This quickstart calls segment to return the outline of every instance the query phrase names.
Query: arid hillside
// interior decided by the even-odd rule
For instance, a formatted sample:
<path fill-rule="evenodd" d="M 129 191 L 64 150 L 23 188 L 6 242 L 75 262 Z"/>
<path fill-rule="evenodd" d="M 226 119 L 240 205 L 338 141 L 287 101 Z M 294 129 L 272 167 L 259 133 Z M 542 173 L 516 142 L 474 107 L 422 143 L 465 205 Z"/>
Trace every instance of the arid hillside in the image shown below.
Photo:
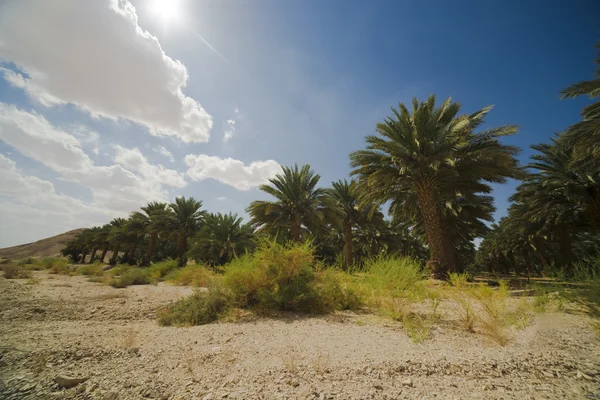
<path fill-rule="evenodd" d="M 64 247 L 66 243 L 83 231 L 85 229 L 77 229 L 31 243 L 0 249 L 0 258 L 9 259 L 20 259 L 30 257 L 45 257 L 56 256 L 60 254 L 60 250 Z"/>

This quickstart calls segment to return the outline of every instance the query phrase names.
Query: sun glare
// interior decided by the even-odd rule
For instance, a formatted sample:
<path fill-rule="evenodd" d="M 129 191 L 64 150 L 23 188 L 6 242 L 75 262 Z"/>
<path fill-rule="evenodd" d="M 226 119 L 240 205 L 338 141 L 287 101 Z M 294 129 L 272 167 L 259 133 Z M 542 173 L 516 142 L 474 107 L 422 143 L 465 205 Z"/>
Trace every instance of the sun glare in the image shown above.
<path fill-rule="evenodd" d="M 179 9 L 177 0 L 155 0 L 152 4 L 152 10 L 155 15 L 160 19 L 163 24 L 166 24 L 178 18 Z"/>

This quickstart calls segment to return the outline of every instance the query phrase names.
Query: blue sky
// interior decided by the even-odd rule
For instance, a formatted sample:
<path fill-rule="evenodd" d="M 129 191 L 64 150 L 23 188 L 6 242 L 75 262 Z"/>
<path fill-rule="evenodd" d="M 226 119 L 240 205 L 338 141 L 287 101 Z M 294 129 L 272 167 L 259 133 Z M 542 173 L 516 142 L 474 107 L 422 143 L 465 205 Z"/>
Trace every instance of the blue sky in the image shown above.
<path fill-rule="evenodd" d="M 180 0 L 174 2 L 107 0 L 95 2 L 0 1 L 0 167 L 6 180 L 0 191 L 0 247 L 27 242 L 71 229 L 105 222 L 134 210 L 148 200 L 170 200 L 181 194 L 203 200 L 206 210 L 243 212 L 252 200 L 266 197 L 257 188 L 284 165 L 309 163 L 322 177 L 322 185 L 349 175 L 348 153 L 363 147 L 364 136 L 373 132 L 375 124 L 388 114 L 389 106 L 434 93 L 441 99 L 452 96 L 467 113 L 494 103 L 487 125 L 518 124 L 521 132 L 506 140 L 523 148 L 521 159 L 526 163 L 530 145 L 544 141 L 577 120 L 585 100 L 559 101 L 559 91 L 570 84 L 593 76 L 594 45 L 600 37 L 596 16 L 600 14 L 600 3 L 593 1 L 414 2 L 400 1 L 202 1 Z M 503 215 L 516 183 L 495 187 L 497 216 Z"/>

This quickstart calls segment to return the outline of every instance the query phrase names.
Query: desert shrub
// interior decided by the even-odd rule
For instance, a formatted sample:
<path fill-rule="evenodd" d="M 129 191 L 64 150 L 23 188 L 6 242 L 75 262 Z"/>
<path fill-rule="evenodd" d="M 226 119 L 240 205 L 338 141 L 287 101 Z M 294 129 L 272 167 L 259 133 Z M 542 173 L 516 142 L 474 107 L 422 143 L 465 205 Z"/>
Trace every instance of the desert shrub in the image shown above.
<path fill-rule="evenodd" d="M 72 274 L 75 270 L 69 262 L 67 258 L 62 257 L 58 258 L 48 257 L 37 261 L 38 264 L 43 266 L 44 269 L 48 269 L 48 272 L 52 274 L 60 274 L 67 275 Z"/>
<path fill-rule="evenodd" d="M 546 309 L 550 302 L 550 297 L 548 293 L 547 289 L 539 285 L 533 286 L 534 296 L 534 307 L 537 312 L 542 312 L 546 311 Z"/>
<path fill-rule="evenodd" d="M 1 260 L 0 261 L 0 265 L 3 265 L 11 263 L 11 260 L 9 259 L 3 259 Z"/>
<path fill-rule="evenodd" d="M 30 257 L 24 259 L 20 259 L 17 263 L 17 265 L 22 266 L 28 264 L 34 264 L 36 260 L 34 258 Z"/>
<path fill-rule="evenodd" d="M 167 260 L 151 264 L 151 266 L 144 268 L 147 272 L 148 275 L 151 282 L 158 282 L 165 278 L 169 273 L 178 269 L 177 261 L 169 259 Z"/>
<path fill-rule="evenodd" d="M 175 302 L 157 311 L 158 323 L 163 326 L 178 325 L 200 325 L 210 323 L 217 320 L 229 307 L 231 303 L 231 294 L 216 281 L 209 286 L 208 291 L 204 291 L 196 290 L 193 295 Z"/>
<path fill-rule="evenodd" d="M 365 277 L 364 282 L 371 291 L 378 292 L 384 292 L 394 297 L 411 297 L 423 295 L 425 294 L 423 282 L 427 275 L 418 262 L 409 257 L 380 256 L 366 261 L 364 267 Z"/>
<path fill-rule="evenodd" d="M 204 266 L 194 265 L 189 265 L 183 268 L 173 270 L 165 276 L 165 280 L 173 284 L 183 286 L 192 286 L 207 287 L 214 277 L 214 274 Z"/>
<path fill-rule="evenodd" d="M 254 307 L 265 310 L 316 312 L 327 312 L 332 310 L 357 307 L 360 302 L 349 279 L 342 272 L 324 270 L 314 256 L 314 251 L 308 242 L 304 244 L 265 242 L 254 253 L 237 258 L 224 268 L 223 284 L 231 293 L 236 305 L 243 308 Z"/>
<path fill-rule="evenodd" d="M 77 269 L 77 271 L 80 275 L 89 276 L 95 276 L 99 277 L 103 275 L 104 274 L 103 267 L 104 269 L 104 264 L 98 261 L 97 261 L 92 264 L 87 264 L 82 266 Z"/>
<path fill-rule="evenodd" d="M 31 272 L 23 267 L 24 266 L 20 266 L 13 264 L 6 264 L 2 265 L 3 277 L 6 279 L 26 279 L 31 278 Z"/>
<path fill-rule="evenodd" d="M 320 297 L 320 301 L 324 310 L 354 310 L 359 309 L 363 306 L 364 302 L 359 290 L 351 276 L 339 270 L 331 269 L 326 269 L 316 274 L 315 289 Z"/>
<path fill-rule="evenodd" d="M 572 267 L 570 276 L 570 280 L 578 282 L 589 282 L 593 281 L 600 276 L 600 258 L 590 258 L 574 263 Z"/>
<path fill-rule="evenodd" d="M 131 285 L 144 285 L 152 283 L 147 269 L 137 268 L 130 268 L 125 272 L 119 276 L 114 277 L 109 283 L 112 287 L 119 288 L 124 288 Z"/>
<path fill-rule="evenodd" d="M 472 332 L 474 331 L 475 317 L 475 300 L 470 292 L 468 283 L 468 275 L 457 273 L 449 273 L 449 281 L 452 286 L 449 292 L 451 298 L 459 307 L 459 319 L 462 326 L 465 330 Z"/>
<path fill-rule="evenodd" d="M 432 327 L 432 319 L 428 317 L 424 317 L 418 314 L 414 313 L 409 313 L 404 316 L 402 321 L 405 330 L 407 334 L 411 339 L 415 343 L 420 343 L 426 340 L 430 335 Z"/>

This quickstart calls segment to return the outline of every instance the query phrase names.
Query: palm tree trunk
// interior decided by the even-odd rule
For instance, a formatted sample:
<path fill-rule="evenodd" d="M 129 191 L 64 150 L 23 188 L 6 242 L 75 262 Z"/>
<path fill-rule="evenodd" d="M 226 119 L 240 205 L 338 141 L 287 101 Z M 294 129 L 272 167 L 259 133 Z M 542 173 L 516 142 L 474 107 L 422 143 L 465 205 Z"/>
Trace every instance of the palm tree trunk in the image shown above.
<path fill-rule="evenodd" d="M 148 248 L 145 257 L 144 261 L 144 265 L 150 265 L 151 260 L 153 255 L 155 251 L 158 234 L 158 231 L 153 231 L 150 236 Z"/>
<path fill-rule="evenodd" d="M 352 225 L 350 220 L 345 220 L 343 229 L 344 231 L 344 242 L 345 240 L 344 251 L 345 255 L 344 260 L 345 261 L 343 265 L 345 271 L 349 269 L 352 264 L 353 259 L 352 242 Z"/>
<path fill-rule="evenodd" d="M 105 245 L 101 254 L 100 260 L 103 264 L 105 262 L 104 260 L 107 252 L 108 250 L 108 245 Z"/>
<path fill-rule="evenodd" d="M 430 247 L 431 261 L 429 264 L 433 267 L 433 273 L 436 278 L 441 279 L 446 279 L 449 272 L 456 271 L 456 261 L 455 250 L 445 225 L 445 222 L 440 213 L 437 204 L 433 188 L 423 188 L 417 192 L 419 207 L 423 220 L 427 241 Z"/>
<path fill-rule="evenodd" d="M 546 271 L 549 267 L 549 266 L 548 262 L 545 256 L 545 249 L 539 237 L 535 237 L 534 241 L 540 261 L 543 267 Z"/>
<path fill-rule="evenodd" d="M 563 230 L 559 230 L 558 235 L 558 241 L 560 252 L 564 262 L 564 265 L 567 266 L 571 264 L 574 258 L 572 247 L 572 242 L 571 235 L 567 231 Z"/>
<path fill-rule="evenodd" d="M 86 251 L 88 250 L 84 250 L 82 253 L 81 261 L 80 259 L 81 264 L 85 264 L 85 260 L 88 252 Z"/>
<path fill-rule="evenodd" d="M 94 260 L 98 249 L 96 248 L 95 247 L 92 251 L 90 258 L 90 259 L 89 263 L 93 263 Z"/>
<path fill-rule="evenodd" d="M 135 263 L 135 254 L 137 246 L 137 245 L 135 242 L 130 248 L 128 255 L 128 262 L 131 266 L 132 265 Z"/>
<path fill-rule="evenodd" d="M 178 235 L 178 242 L 177 246 L 179 258 L 178 263 L 179 266 L 182 267 L 187 263 L 187 259 L 185 258 L 186 246 L 186 238 L 185 236 L 181 231 Z"/>
<path fill-rule="evenodd" d="M 116 265 L 118 254 L 120 249 L 120 245 L 118 244 L 117 244 L 114 249 L 113 255 L 112 256 L 109 262 L 110 265 Z"/>
<path fill-rule="evenodd" d="M 291 232 L 292 240 L 296 242 L 300 242 L 301 240 L 301 226 L 299 221 L 295 218 L 293 218 L 291 226 Z"/>

